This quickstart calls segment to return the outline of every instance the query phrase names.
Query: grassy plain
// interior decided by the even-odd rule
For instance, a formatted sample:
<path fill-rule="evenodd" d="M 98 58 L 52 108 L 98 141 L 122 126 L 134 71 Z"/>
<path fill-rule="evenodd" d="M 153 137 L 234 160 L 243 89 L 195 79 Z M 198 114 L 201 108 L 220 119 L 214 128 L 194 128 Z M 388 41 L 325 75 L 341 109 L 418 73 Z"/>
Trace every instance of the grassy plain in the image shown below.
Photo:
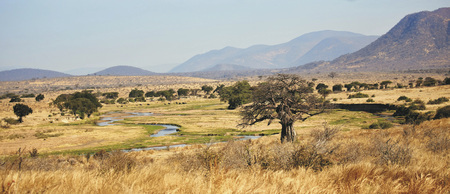
<path fill-rule="evenodd" d="M 246 128 L 237 127 L 240 121 L 239 110 L 226 110 L 227 105 L 219 100 L 200 97 L 182 98 L 171 102 L 151 101 L 135 103 L 104 105 L 100 112 L 85 120 L 76 120 L 70 115 L 61 116 L 56 108 L 47 106 L 60 93 L 70 93 L 76 90 L 45 91 L 46 100 L 38 102 L 26 98 L 24 103 L 33 108 L 34 113 L 24 118 L 24 123 L 0 128 L 0 188 L 2 193 L 39 193 L 44 192 L 85 193 L 251 193 L 450 193 L 450 119 L 427 121 L 418 126 L 402 125 L 396 123 L 389 129 L 367 129 L 370 124 L 380 121 L 391 121 L 387 118 L 361 111 L 332 110 L 295 124 L 299 142 L 292 144 L 279 144 L 281 126 L 276 122 L 270 125 L 262 123 Z M 361 91 L 370 95 L 376 103 L 404 104 L 395 100 L 402 95 L 425 101 L 442 97 L 450 98 L 450 86 L 445 86 Z M 164 83 L 160 85 L 141 85 L 137 87 L 146 91 L 171 88 L 199 88 L 204 84 L 217 85 L 221 83 L 214 80 L 194 80 L 197 82 Z M 154 115 L 125 118 L 114 126 L 96 126 L 103 116 L 113 112 L 118 116 L 133 112 L 150 112 Z M 171 145 L 184 143 L 193 146 L 157 151 L 146 151 L 125 153 L 119 152 L 104 153 L 99 150 L 109 150 Z M 181 126 L 176 136 L 158 137 L 148 137 L 162 127 L 142 124 L 175 124 Z M 323 130 L 324 126 L 340 129 L 337 135 L 326 143 L 318 143 L 314 137 L 318 130 Z M 365 103 L 367 98 L 347 99 L 348 92 L 330 94 L 327 98 L 338 103 Z M 6 99 L 1 101 L 0 118 L 16 118 L 12 111 L 13 103 L 9 103 Z M 136 86 L 125 86 L 118 88 L 98 88 L 93 91 L 104 92 L 119 91 L 122 98 Z M 319 79 L 316 83 L 323 82 L 331 86 L 336 83 L 347 83 L 345 79 L 328 78 L 324 75 L 313 75 Z M 231 141 L 238 135 L 257 135 L 262 133 L 266 136 L 250 141 Z M 434 111 L 450 102 L 437 105 L 427 105 L 427 111 Z M 307 165 L 298 161 L 299 152 L 304 159 L 314 155 Z M 398 81 L 409 81 L 408 75 L 396 75 Z M 33 148 L 37 149 L 39 157 L 31 157 Z M 314 166 L 319 160 L 323 166 L 318 171 Z M 229 141 L 208 146 L 203 143 Z M 353 80 L 367 83 L 371 80 Z M 254 79 L 253 85 L 260 80 Z M 232 82 L 223 82 L 228 85 Z"/>

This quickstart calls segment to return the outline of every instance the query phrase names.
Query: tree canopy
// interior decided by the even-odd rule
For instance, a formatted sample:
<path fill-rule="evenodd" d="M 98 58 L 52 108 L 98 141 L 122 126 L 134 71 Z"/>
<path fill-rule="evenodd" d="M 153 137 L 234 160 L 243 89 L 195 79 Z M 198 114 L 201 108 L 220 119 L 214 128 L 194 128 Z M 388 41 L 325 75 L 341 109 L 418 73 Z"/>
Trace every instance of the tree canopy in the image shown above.
<path fill-rule="evenodd" d="M 22 118 L 33 112 L 31 108 L 29 106 L 22 104 L 17 104 L 13 107 L 14 113 L 14 114 L 20 118 L 18 120 L 21 124 L 23 121 L 23 119 Z"/>
<path fill-rule="evenodd" d="M 246 81 L 245 80 L 243 81 L 239 81 L 237 82 L 233 85 L 228 87 L 224 87 L 218 91 L 220 96 L 221 101 L 227 101 L 229 104 L 228 109 L 235 109 L 240 106 L 247 103 L 251 102 L 252 93 L 250 84 Z"/>
<path fill-rule="evenodd" d="M 83 119 L 86 114 L 89 118 L 92 113 L 93 113 L 99 110 L 97 109 L 102 107 L 102 106 L 97 97 L 90 92 L 92 91 L 85 91 L 87 90 L 80 92 L 76 92 L 72 94 L 62 94 L 57 97 L 53 102 L 52 104 L 59 108 L 61 112 L 65 109 L 71 110 L 74 115 L 78 115 L 79 117 Z"/>
<path fill-rule="evenodd" d="M 246 126 L 255 124 L 267 120 L 269 125 L 275 120 L 278 120 L 282 126 L 281 133 L 281 142 L 293 142 L 296 138 L 296 133 L 293 126 L 296 121 L 303 121 L 312 116 L 323 112 L 324 108 L 324 100 L 321 98 L 310 92 L 311 89 L 307 82 L 296 75 L 284 74 L 279 74 L 276 76 L 269 77 L 266 82 L 261 83 L 253 89 L 253 95 L 252 104 L 245 106 L 241 112 L 243 119 L 241 126 Z"/>

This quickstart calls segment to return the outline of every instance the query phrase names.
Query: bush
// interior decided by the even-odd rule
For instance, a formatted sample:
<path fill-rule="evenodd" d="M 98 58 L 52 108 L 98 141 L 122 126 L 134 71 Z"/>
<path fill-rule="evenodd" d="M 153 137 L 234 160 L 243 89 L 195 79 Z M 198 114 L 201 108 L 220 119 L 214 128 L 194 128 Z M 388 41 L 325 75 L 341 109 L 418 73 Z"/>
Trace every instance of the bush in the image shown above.
<path fill-rule="evenodd" d="M 437 109 L 434 119 L 437 119 L 446 118 L 450 117 L 450 105 L 447 106 L 443 107 L 442 107 L 438 109 Z"/>
<path fill-rule="evenodd" d="M 366 94 L 358 92 L 358 93 L 351 95 L 353 94 L 349 95 L 348 99 L 355 98 L 368 98 L 369 96 L 370 95 Z"/>
<path fill-rule="evenodd" d="M 372 99 L 367 99 L 366 102 L 376 102 Z"/>
<path fill-rule="evenodd" d="M 2 120 L 11 125 L 15 125 L 20 123 L 19 122 L 17 119 L 11 118 L 5 118 Z"/>
<path fill-rule="evenodd" d="M 414 100 L 410 106 L 409 108 L 412 110 L 425 110 L 426 108 L 425 104 L 422 100 L 416 99 L 418 100 Z"/>
<path fill-rule="evenodd" d="M 22 98 L 33 98 L 36 96 L 33 94 L 25 94 L 20 97 Z"/>
<path fill-rule="evenodd" d="M 401 145 L 400 146 L 399 141 L 395 141 L 395 142 L 390 139 L 386 141 L 386 142 L 379 139 L 375 139 L 374 143 L 373 141 L 376 159 L 376 163 L 378 163 L 384 165 L 390 165 L 394 164 L 403 165 L 407 165 L 410 163 L 412 156 L 412 151 L 405 145 Z"/>
<path fill-rule="evenodd" d="M 14 98 L 11 98 L 9 102 L 22 102 L 21 98 L 17 97 L 12 97 Z"/>
<path fill-rule="evenodd" d="M 38 102 L 44 99 L 45 98 L 43 94 L 38 94 L 35 98 L 36 101 Z"/>
<path fill-rule="evenodd" d="M 394 125 L 392 123 L 384 121 L 380 121 L 375 123 L 374 123 L 369 126 L 370 129 L 385 129 L 390 128 Z"/>
<path fill-rule="evenodd" d="M 398 101 L 402 101 L 403 100 L 407 102 L 409 102 L 413 100 L 405 96 L 401 96 L 396 100 Z"/>
<path fill-rule="evenodd" d="M 448 102 L 449 100 L 448 98 L 444 97 L 440 97 L 440 98 L 433 100 L 428 101 L 427 105 L 428 104 L 441 104 L 445 102 Z"/>

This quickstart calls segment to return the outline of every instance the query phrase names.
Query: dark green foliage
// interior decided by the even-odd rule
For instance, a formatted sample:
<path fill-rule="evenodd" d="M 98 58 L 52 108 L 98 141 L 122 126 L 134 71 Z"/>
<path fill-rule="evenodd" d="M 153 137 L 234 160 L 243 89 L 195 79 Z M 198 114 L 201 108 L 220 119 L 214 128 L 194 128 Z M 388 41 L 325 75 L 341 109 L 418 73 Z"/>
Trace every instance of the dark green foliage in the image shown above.
<path fill-rule="evenodd" d="M 328 88 L 328 85 L 322 84 L 324 83 L 320 83 L 316 86 L 316 90 L 319 90 Z"/>
<path fill-rule="evenodd" d="M 138 97 L 133 100 L 136 102 L 146 102 L 146 101 L 145 97 Z"/>
<path fill-rule="evenodd" d="M 425 110 L 426 108 L 425 104 L 422 100 L 416 99 L 418 100 L 414 100 L 410 106 L 409 108 L 412 110 Z"/>
<path fill-rule="evenodd" d="M 390 128 L 394 125 L 392 123 L 383 121 L 379 121 L 379 122 L 374 123 L 369 126 L 370 129 L 385 129 Z"/>
<path fill-rule="evenodd" d="M 341 84 L 337 84 L 332 87 L 333 92 L 341 92 L 343 87 L 343 85 Z"/>
<path fill-rule="evenodd" d="M 318 93 L 322 95 L 324 98 L 330 94 L 332 93 L 332 91 L 324 88 L 320 88 L 322 89 L 319 89 Z"/>
<path fill-rule="evenodd" d="M 424 86 L 435 86 L 437 84 L 437 80 L 433 78 L 429 77 L 426 77 L 423 83 Z"/>
<path fill-rule="evenodd" d="M 351 91 L 352 87 L 355 87 L 351 84 L 345 84 L 344 86 L 348 92 Z"/>
<path fill-rule="evenodd" d="M 359 93 L 349 95 L 348 98 L 348 99 L 355 98 L 368 98 L 369 96 L 370 95 L 366 94 L 358 92 Z"/>
<path fill-rule="evenodd" d="M 450 85 L 450 78 L 448 77 L 447 77 L 443 80 L 443 84 L 446 85 Z"/>
<path fill-rule="evenodd" d="M 434 119 L 437 119 L 446 118 L 450 117 L 450 105 L 447 106 L 443 107 L 442 107 L 438 109 L 437 109 Z"/>
<path fill-rule="evenodd" d="M 35 98 L 35 100 L 39 102 L 40 101 L 44 99 L 45 98 L 43 94 L 38 94 Z"/>
<path fill-rule="evenodd" d="M 403 100 L 407 102 L 409 102 L 413 100 L 405 96 L 401 96 L 396 100 L 398 101 L 402 101 Z"/>
<path fill-rule="evenodd" d="M 388 80 L 386 81 L 382 81 L 380 84 L 381 88 L 380 86 L 380 89 L 384 89 L 382 88 L 386 89 L 388 85 L 392 83 L 393 82 Z"/>
<path fill-rule="evenodd" d="M 418 87 L 422 86 L 423 82 L 423 78 L 421 77 L 419 77 L 417 81 L 416 79 L 416 87 Z"/>
<path fill-rule="evenodd" d="M 233 85 L 222 89 L 219 94 L 222 101 L 227 101 L 229 104 L 228 109 L 235 109 L 240 106 L 247 103 L 251 102 L 252 94 L 251 87 L 248 81 L 238 81 Z"/>
<path fill-rule="evenodd" d="M 206 92 L 208 94 L 215 89 L 211 86 L 205 85 L 203 85 L 201 89 L 202 89 L 202 91 Z"/>
<path fill-rule="evenodd" d="M 21 98 L 17 97 L 12 97 L 14 98 L 11 98 L 9 102 L 22 102 Z"/>
<path fill-rule="evenodd" d="M 405 123 L 408 124 L 418 125 L 423 122 L 429 120 L 431 120 L 432 116 L 431 112 L 424 113 L 420 113 L 412 111 L 410 113 L 405 116 Z"/>
<path fill-rule="evenodd" d="M 5 94 L 1 96 L 0 95 L 0 99 L 4 99 L 9 98 L 19 97 L 19 96 L 13 93 L 9 93 Z"/>
<path fill-rule="evenodd" d="M 124 98 L 119 98 L 117 101 L 117 103 L 122 104 L 126 104 L 128 101 Z"/>
<path fill-rule="evenodd" d="M 170 90 L 158 91 L 155 96 L 156 97 L 164 97 L 165 99 L 170 101 L 173 100 L 173 94 L 177 93 L 172 89 L 168 89 Z"/>
<path fill-rule="evenodd" d="M 20 97 L 22 98 L 33 98 L 36 96 L 33 94 L 25 94 Z"/>
<path fill-rule="evenodd" d="M 81 92 L 76 92 L 72 94 L 62 94 L 57 97 L 53 102 L 52 104 L 56 106 L 61 110 L 59 111 L 63 111 L 64 109 L 71 110 L 73 115 L 79 115 L 82 120 L 85 116 L 86 113 L 89 118 L 92 113 L 97 111 L 98 109 L 102 107 L 102 106 L 97 97 L 90 91 L 85 90 Z"/>
<path fill-rule="evenodd" d="M 144 92 L 143 90 L 139 90 L 136 88 L 134 89 L 129 93 L 129 97 L 132 98 L 142 97 L 144 96 Z"/>
<path fill-rule="evenodd" d="M 376 102 L 372 99 L 370 98 L 365 101 L 367 102 Z"/>
<path fill-rule="evenodd" d="M 156 92 L 154 91 L 149 91 L 151 92 L 147 92 L 145 93 L 145 97 L 157 97 L 156 94 Z"/>
<path fill-rule="evenodd" d="M 445 97 L 441 97 L 439 98 L 434 100 L 430 100 L 427 104 L 441 104 L 445 102 L 448 102 L 449 100 L 449 99 Z"/>
<path fill-rule="evenodd" d="M 188 96 L 190 91 L 191 90 L 187 89 L 179 88 L 177 91 L 178 96 Z"/>
<path fill-rule="evenodd" d="M 31 108 L 26 105 L 22 104 L 17 104 L 13 107 L 14 113 L 15 115 L 19 117 L 19 120 L 18 120 L 21 124 L 23 121 L 23 119 L 22 118 L 32 113 L 34 111 Z"/>
<path fill-rule="evenodd" d="M 119 93 L 117 92 L 107 92 L 109 93 L 104 93 L 101 95 L 106 97 L 104 98 L 110 99 L 114 99 L 118 98 Z"/>

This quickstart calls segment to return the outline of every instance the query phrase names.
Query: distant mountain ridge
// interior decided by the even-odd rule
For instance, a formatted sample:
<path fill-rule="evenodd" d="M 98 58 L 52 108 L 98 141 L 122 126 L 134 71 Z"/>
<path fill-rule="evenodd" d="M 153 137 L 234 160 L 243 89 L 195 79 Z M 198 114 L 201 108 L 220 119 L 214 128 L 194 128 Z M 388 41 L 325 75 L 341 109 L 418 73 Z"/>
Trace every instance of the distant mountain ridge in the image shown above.
<path fill-rule="evenodd" d="M 149 71 L 139 68 L 131 66 L 114 66 L 92 74 L 96 75 L 100 75 L 123 76 L 140 76 L 157 75 L 157 73 Z"/>
<path fill-rule="evenodd" d="M 3 71 L 0 72 L 0 81 L 18 81 L 22 80 L 39 79 L 45 78 L 64 77 L 69 77 L 73 75 L 71 75 L 55 71 L 38 69 L 28 68 L 20 68 L 22 69 L 18 69 Z"/>
<path fill-rule="evenodd" d="M 254 69 L 285 68 L 300 65 L 317 60 L 330 60 L 347 53 L 355 51 L 365 46 L 376 39 L 378 36 L 367 36 L 360 34 L 350 32 L 326 30 L 328 31 L 323 31 L 308 33 L 294 39 L 288 42 L 272 46 L 264 45 L 255 45 L 248 48 L 242 49 L 231 47 L 226 47 L 220 50 L 213 50 L 203 54 L 196 55 L 187 61 L 172 69 L 170 72 L 187 72 L 202 71 L 219 64 L 230 64 L 248 67 Z"/>
<path fill-rule="evenodd" d="M 342 56 L 328 63 L 324 63 L 315 68 L 320 69 L 346 71 L 390 71 L 416 69 L 428 69 L 445 68 L 450 67 L 450 8 L 441 8 L 432 12 L 427 11 L 411 14 L 406 16 L 387 33 L 372 43 L 356 52 Z"/>

